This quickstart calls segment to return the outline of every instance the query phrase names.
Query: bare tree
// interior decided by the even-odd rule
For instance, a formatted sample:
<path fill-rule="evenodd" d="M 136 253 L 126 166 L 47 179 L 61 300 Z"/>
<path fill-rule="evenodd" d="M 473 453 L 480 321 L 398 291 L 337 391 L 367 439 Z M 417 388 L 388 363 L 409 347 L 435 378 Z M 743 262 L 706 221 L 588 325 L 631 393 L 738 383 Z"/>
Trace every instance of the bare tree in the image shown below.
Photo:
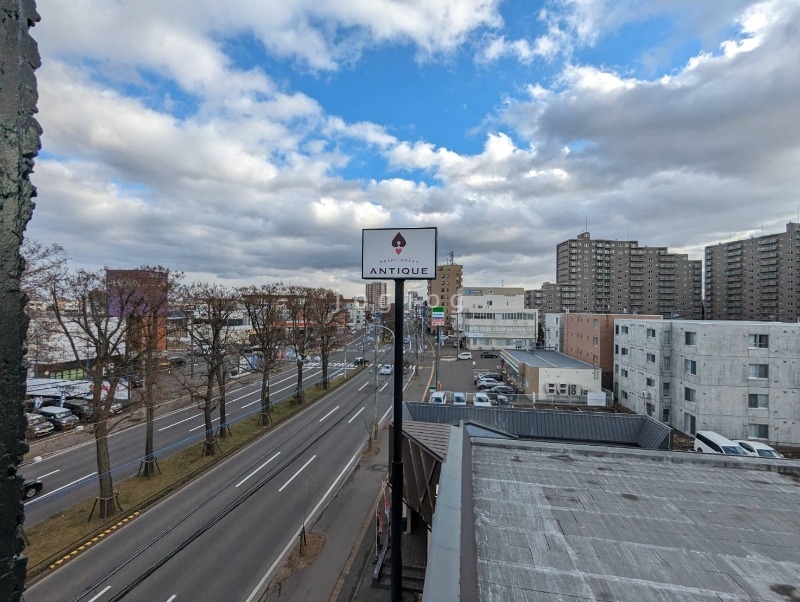
<path fill-rule="evenodd" d="M 220 285 L 201 283 L 195 283 L 184 289 L 182 296 L 185 306 L 192 306 L 194 326 L 190 332 L 192 348 L 204 361 L 206 368 L 205 373 L 201 374 L 200 384 L 191 379 L 186 385 L 204 415 L 205 429 L 204 455 L 215 455 L 216 440 L 213 424 L 212 414 L 219 404 L 220 410 L 220 421 L 219 436 L 226 437 L 228 430 L 225 412 L 225 386 L 227 381 L 225 366 L 225 356 L 231 333 L 229 323 L 232 316 L 239 306 L 238 296 L 235 291 Z"/>
<path fill-rule="evenodd" d="M 339 303 L 339 297 L 334 290 L 323 288 L 308 289 L 308 294 L 310 298 L 308 322 L 312 327 L 320 350 L 323 388 L 328 390 L 329 384 L 329 355 L 339 341 L 340 336 L 344 326 L 346 311 Z"/>
<path fill-rule="evenodd" d="M 140 295 L 135 282 L 121 277 L 110 280 L 106 272 L 92 272 L 79 270 L 52 281 L 50 291 L 53 312 L 66 338 L 76 362 L 85 362 L 85 369 L 91 382 L 92 424 L 95 440 L 99 487 L 98 505 L 100 518 L 108 518 L 115 513 L 115 501 L 108 444 L 108 435 L 111 429 L 108 421 L 121 379 L 127 374 L 135 352 L 130 343 L 129 317 L 137 315 L 140 302 Z"/>
<path fill-rule="evenodd" d="M 294 351 L 297 363 L 297 381 L 293 399 L 294 403 L 301 404 L 305 401 L 303 386 L 303 365 L 313 341 L 313 331 L 309 320 L 313 310 L 313 296 L 310 288 L 299 286 L 291 286 L 287 288 L 286 302 L 287 324 L 289 342 Z"/>
<path fill-rule="evenodd" d="M 269 376 L 286 342 L 286 312 L 285 308 L 286 294 L 286 288 L 281 282 L 258 287 L 251 287 L 240 290 L 241 299 L 249 317 L 250 325 L 253 331 L 252 341 L 259 349 L 259 356 L 260 360 L 253 368 L 261 373 L 261 412 L 259 418 L 259 423 L 265 426 L 271 421 L 271 407 L 269 395 Z"/>

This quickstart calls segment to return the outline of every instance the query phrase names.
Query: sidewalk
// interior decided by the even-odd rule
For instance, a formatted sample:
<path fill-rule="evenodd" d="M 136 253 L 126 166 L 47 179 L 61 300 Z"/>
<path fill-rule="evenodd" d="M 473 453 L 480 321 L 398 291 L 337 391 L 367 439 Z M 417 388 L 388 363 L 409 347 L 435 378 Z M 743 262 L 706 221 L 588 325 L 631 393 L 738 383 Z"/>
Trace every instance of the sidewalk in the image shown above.
<path fill-rule="evenodd" d="M 375 554 L 375 525 L 374 510 L 384 479 L 388 478 L 389 452 L 389 425 L 380 430 L 378 441 L 373 443 L 373 451 L 364 453 L 357 466 L 309 532 L 309 552 L 314 553 L 312 542 L 322 546 L 316 558 L 307 566 L 289 569 L 303 563 L 296 548 L 273 580 L 267 594 L 262 600 L 273 602 L 284 600 L 341 601 L 349 600 L 384 601 L 390 597 L 388 589 L 371 588 L 373 561 Z M 421 400 L 431 377 L 431 366 L 422 369 L 418 379 L 412 382 L 404 392 L 404 400 Z M 404 600 L 414 601 L 413 595 L 405 594 Z"/>

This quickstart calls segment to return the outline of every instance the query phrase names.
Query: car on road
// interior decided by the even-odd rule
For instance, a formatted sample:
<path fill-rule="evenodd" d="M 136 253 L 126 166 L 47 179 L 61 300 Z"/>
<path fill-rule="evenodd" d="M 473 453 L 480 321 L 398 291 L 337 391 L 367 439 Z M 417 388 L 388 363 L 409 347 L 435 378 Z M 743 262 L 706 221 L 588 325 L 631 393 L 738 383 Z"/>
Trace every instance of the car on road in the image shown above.
<path fill-rule="evenodd" d="M 389 364 L 385 364 L 380 368 L 379 373 L 381 375 L 388 375 L 392 374 L 393 368 L 393 366 Z"/>
<path fill-rule="evenodd" d="M 39 414 L 27 413 L 25 415 L 27 423 L 26 435 L 28 439 L 34 439 L 48 435 L 54 430 L 54 425 L 43 416 Z"/>
<path fill-rule="evenodd" d="M 28 499 L 35 497 L 38 493 L 42 491 L 43 487 L 43 483 L 37 479 L 25 479 L 23 486 L 23 498 Z"/>
<path fill-rule="evenodd" d="M 483 351 L 480 353 L 480 357 L 485 359 L 488 358 L 498 358 L 498 354 L 496 352 L 490 351 Z"/>
<path fill-rule="evenodd" d="M 477 407 L 491 407 L 491 403 L 490 399 L 487 394 L 483 393 L 475 393 L 473 399 L 473 405 Z"/>
<path fill-rule="evenodd" d="M 452 392 L 452 401 L 453 405 L 466 406 L 467 404 L 467 398 L 465 393 L 461 392 Z"/>
<path fill-rule="evenodd" d="M 472 356 L 471 352 L 466 351 L 458 354 L 457 359 L 462 360 L 471 360 Z"/>
<path fill-rule="evenodd" d="M 356 366 L 362 366 L 367 365 L 369 364 L 369 360 L 368 360 L 363 357 L 359 356 L 360 357 L 356 357 L 353 361 L 353 365 Z"/>
<path fill-rule="evenodd" d="M 766 444 L 757 441 L 743 440 L 734 440 L 734 442 L 742 448 L 750 456 L 756 456 L 766 458 L 783 458 L 783 455 L 778 452 L 773 448 Z"/>

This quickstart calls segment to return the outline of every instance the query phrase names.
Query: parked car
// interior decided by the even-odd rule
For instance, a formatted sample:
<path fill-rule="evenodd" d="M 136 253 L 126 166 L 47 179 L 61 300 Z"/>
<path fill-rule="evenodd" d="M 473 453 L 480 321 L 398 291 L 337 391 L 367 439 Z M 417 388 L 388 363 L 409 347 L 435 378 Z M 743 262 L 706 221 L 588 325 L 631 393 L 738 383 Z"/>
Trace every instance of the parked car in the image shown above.
<path fill-rule="evenodd" d="M 53 424 L 40 414 L 27 413 L 25 414 L 27 422 L 26 435 L 28 439 L 34 439 L 48 435 L 54 430 Z"/>
<path fill-rule="evenodd" d="M 497 395 L 497 394 L 508 395 L 516 393 L 516 389 L 509 385 L 502 384 L 491 387 L 485 390 L 487 393 Z"/>
<path fill-rule="evenodd" d="M 174 357 L 170 357 L 168 361 L 171 367 L 178 367 L 185 366 L 187 363 L 186 357 L 176 356 Z"/>
<path fill-rule="evenodd" d="M 499 406 L 506 407 L 511 406 L 511 402 L 509 397 L 505 395 L 497 395 L 495 401 L 496 405 Z"/>
<path fill-rule="evenodd" d="M 23 498 L 28 499 L 35 497 L 38 493 L 42 491 L 43 487 L 43 483 L 37 479 L 25 479 L 23 486 Z"/>
<path fill-rule="evenodd" d="M 490 399 L 487 394 L 483 393 L 475 393 L 473 399 L 473 405 L 479 407 L 491 407 L 491 403 Z"/>
<path fill-rule="evenodd" d="M 69 399 L 64 402 L 64 408 L 68 409 L 82 421 L 87 422 L 91 421 L 93 414 L 93 406 L 91 402 L 87 400 L 83 400 Z"/>
<path fill-rule="evenodd" d="M 704 452 L 731 455 L 746 456 L 747 454 L 744 449 L 732 441 L 721 435 L 712 431 L 698 431 L 695 435 L 694 450 L 698 452 Z"/>
<path fill-rule="evenodd" d="M 481 358 L 498 358 L 498 354 L 496 352 L 492 351 L 483 351 L 479 354 Z"/>
<path fill-rule="evenodd" d="M 444 392 L 440 391 L 436 391 L 431 393 L 429 397 L 428 402 L 434 404 L 446 404 L 446 397 Z"/>
<path fill-rule="evenodd" d="M 472 356 L 471 352 L 466 351 L 464 352 L 460 352 L 457 357 L 457 359 L 462 360 L 471 360 Z"/>
<path fill-rule="evenodd" d="M 492 379 L 499 382 L 502 382 L 502 375 L 498 373 L 478 373 L 474 379 L 474 383 L 477 384 L 480 380 L 485 379 Z"/>
<path fill-rule="evenodd" d="M 381 375 L 391 375 L 393 370 L 393 366 L 389 364 L 385 364 L 380 368 L 379 373 Z"/>
<path fill-rule="evenodd" d="M 467 406 L 467 401 L 466 394 L 462 392 L 452 392 L 452 401 L 453 405 Z"/>
<path fill-rule="evenodd" d="M 52 423 L 56 430 L 68 430 L 74 428 L 78 425 L 79 421 L 78 417 L 71 413 L 69 409 L 56 406 L 46 406 L 39 409 L 39 413 Z"/>
<path fill-rule="evenodd" d="M 747 455 L 768 458 L 783 458 L 783 456 L 773 448 L 766 444 L 757 441 L 743 440 L 734 440 L 733 442 L 743 448 Z"/>
<path fill-rule="evenodd" d="M 500 381 L 497 381 L 493 379 L 482 379 L 478 381 L 476 387 L 482 391 L 497 386 L 504 384 Z"/>

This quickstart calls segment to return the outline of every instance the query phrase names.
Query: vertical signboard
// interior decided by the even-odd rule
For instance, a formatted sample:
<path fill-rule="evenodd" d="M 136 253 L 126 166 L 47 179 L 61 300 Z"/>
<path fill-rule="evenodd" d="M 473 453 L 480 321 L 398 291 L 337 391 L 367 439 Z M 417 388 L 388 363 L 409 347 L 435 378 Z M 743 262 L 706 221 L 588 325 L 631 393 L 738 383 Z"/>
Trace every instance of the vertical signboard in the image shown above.
<path fill-rule="evenodd" d="M 431 309 L 431 326 L 445 326 L 445 310 L 444 306 L 432 306 Z"/>

